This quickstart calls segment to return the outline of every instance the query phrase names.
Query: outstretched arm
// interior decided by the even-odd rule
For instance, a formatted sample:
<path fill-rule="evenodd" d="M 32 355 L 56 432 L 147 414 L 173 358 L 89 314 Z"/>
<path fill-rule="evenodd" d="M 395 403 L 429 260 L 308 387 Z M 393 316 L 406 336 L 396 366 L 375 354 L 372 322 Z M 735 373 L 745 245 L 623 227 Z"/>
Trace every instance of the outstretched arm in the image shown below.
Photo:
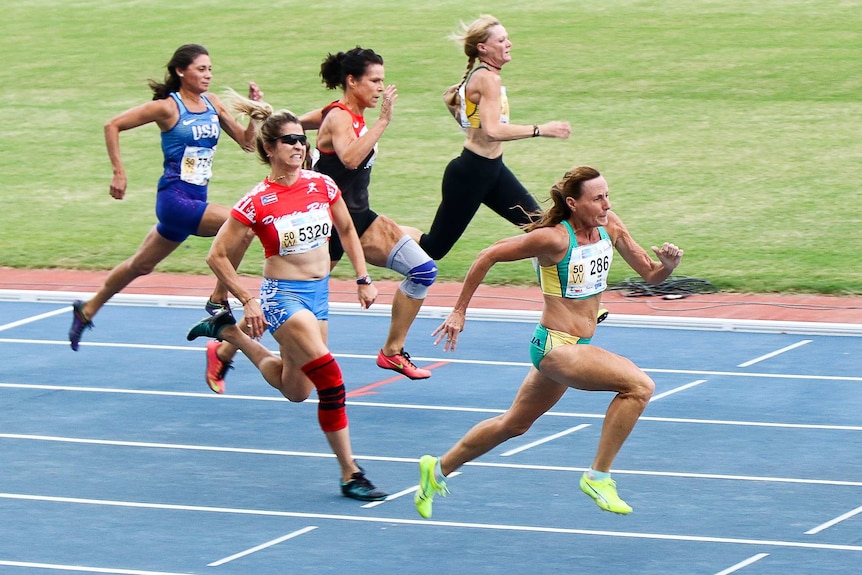
<path fill-rule="evenodd" d="M 110 196 L 121 201 L 125 195 L 127 184 L 127 180 L 121 156 L 119 132 L 153 122 L 157 123 L 161 131 L 168 131 L 179 117 L 179 111 L 171 99 L 159 99 L 129 109 L 108 121 L 104 126 L 104 132 L 107 150 L 113 171 L 113 176 L 110 186 Z"/>
<path fill-rule="evenodd" d="M 498 262 L 510 262 L 534 257 L 556 255 L 567 246 L 567 236 L 561 235 L 557 229 L 548 227 L 535 230 L 528 233 L 500 240 L 479 253 L 464 278 L 461 290 L 452 311 L 447 318 L 431 335 L 437 337 L 434 343 L 436 345 L 445 338 L 444 351 L 455 351 L 458 334 L 464 329 L 466 310 L 473 296 L 490 269 Z"/>
<path fill-rule="evenodd" d="M 470 87 L 478 91 L 476 102 L 480 102 L 479 112 L 481 124 L 488 138 L 493 141 L 507 141 L 539 137 L 567 139 L 571 133 L 571 127 L 569 122 L 555 121 L 532 125 L 505 124 L 501 122 L 501 80 L 499 76 L 488 72 L 478 71 L 470 81 Z"/>

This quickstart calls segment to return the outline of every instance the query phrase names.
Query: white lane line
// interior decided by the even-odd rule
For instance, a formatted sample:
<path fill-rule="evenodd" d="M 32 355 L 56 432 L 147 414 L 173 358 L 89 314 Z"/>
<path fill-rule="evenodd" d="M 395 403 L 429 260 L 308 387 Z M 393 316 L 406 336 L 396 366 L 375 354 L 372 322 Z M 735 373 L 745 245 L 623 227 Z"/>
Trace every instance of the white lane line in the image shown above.
<path fill-rule="evenodd" d="M 805 532 L 806 535 L 816 534 L 843 521 L 851 518 L 861 513 L 862 513 L 862 506 L 848 512 L 827 522 L 820 525 Z"/>
<path fill-rule="evenodd" d="M 756 378 L 783 379 L 801 380 L 822 381 L 839 381 L 862 382 L 862 377 L 856 376 L 844 376 L 792 374 L 732 372 L 724 371 L 695 370 L 650 368 L 644 368 L 643 371 L 650 373 L 673 374 L 683 374 L 705 376 L 720 376 L 733 377 Z"/>
<path fill-rule="evenodd" d="M 664 392 L 660 394 L 652 396 L 649 403 L 668 396 L 673 394 L 696 386 L 706 382 L 708 380 L 698 380 L 681 386 Z"/>
<path fill-rule="evenodd" d="M 109 343 L 81 341 L 81 346 L 94 347 L 116 348 L 135 349 L 166 350 L 175 351 L 205 351 L 204 347 L 160 345 L 148 344 Z M 69 346 L 69 340 L 36 340 L 9 338 L 0 338 L 0 343 L 32 344 L 35 345 L 54 345 Z"/>
<path fill-rule="evenodd" d="M 57 310 L 56 310 L 9 323 L 0 325 L 0 331 L 4 331 L 10 329 L 24 325 L 65 313 L 70 312 L 70 306 L 66 306 Z"/>
<path fill-rule="evenodd" d="M 583 429 L 589 427 L 591 424 L 581 424 L 574 427 L 564 430 L 560 432 L 535 441 L 514 449 L 505 452 L 500 456 L 507 457 L 516 454 L 536 446 L 552 441 L 556 439 Z"/>
<path fill-rule="evenodd" d="M 216 567 L 248 555 L 302 535 L 316 529 L 316 526 L 308 526 L 278 538 L 243 551 L 208 564 L 207 567 Z"/>
<path fill-rule="evenodd" d="M 181 346 L 158 344 L 125 343 L 111 342 L 90 342 L 84 341 L 80 345 L 90 347 L 137 349 L 180 351 L 205 351 L 205 347 Z M 445 362 L 455 364 L 483 365 L 513 367 L 529 367 L 533 364 L 529 362 L 520 362 L 472 359 L 462 359 L 443 357 L 432 358 L 428 357 L 411 356 L 411 360 L 425 362 Z M 68 346 L 69 340 L 55 340 L 12 338 L 0 338 L 0 343 L 7 343 L 37 345 Z M 333 353 L 334 357 L 341 359 L 346 358 L 351 359 L 376 360 L 377 355 L 341 353 Z M 278 354 L 278 350 L 268 349 L 271 353 Z"/>
<path fill-rule="evenodd" d="M 13 439 L 140 448 L 169 449 L 209 452 L 268 455 L 292 457 L 336 458 L 331 452 L 309 452 L 193 445 L 86 439 L 63 437 L 0 433 L 0 439 Z M 621 475 L 727 480 L 774 483 L 802 484 L 806 485 L 862 487 L 862 481 L 832 480 L 820 478 L 794 478 L 780 477 L 657 471 L 631 470 L 616 468 L 613 473 Z M 501 463 L 477 461 L 470 461 L 464 466 L 479 467 L 581 473 L 588 469 L 584 467 Z M 419 459 L 413 457 L 398 457 L 357 454 L 356 458 L 360 460 L 417 464 Z"/>
<path fill-rule="evenodd" d="M 862 376 L 844 376 L 828 375 L 743 372 L 655 368 L 642 368 L 643 371 L 649 373 L 700 376 L 714 376 L 749 379 L 754 378 L 824 381 L 835 381 L 862 382 Z M 205 352 L 205 347 L 130 344 L 106 343 L 88 343 L 89 346 L 178 351 Z M 476 365 L 507 365 L 523 367 L 530 367 L 532 363 L 499 362 L 468 360 L 461 360 L 446 358 L 423 358 L 417 357 L 414 359 L 430 362 L 443 362 Z M 69 346 L 68 340 L 48 342 L 35 340 L 0 338 L 0 343 L 37 344 L 47 344 Z M 345 358 L 376 360 L 377 356 L 334 353 L 333 356 L 338 359 Z M 277 351 L 269 350 L 274 355 Z"/>
<path fill-rule="evenodd" d="M 760 560 L 768 556 L 768 553 L 761 553 L 751 557 L 715 574 L 718 575 L 728 575 L 735 572 Z"/>
<path fill-rule="evenodd" d="M 803 340 L 796 343 L 756 358 L 738 365 L 737 367 L 744 368 L 781 354 L 792 350 L 812 342 L 814 340 Z"/>
<path fill-rule="evenodd" d="M 0 566 L 41 569 L 48 570 L 56 570 L 77 572 L 119 575 L 190 575 L 186 572 L 180 573 L 142 570 L 136 569 L 104 568 L 100 567 L 89 567 L 77 565 L 53 564 L 34 562 L 10 561 L 0 560 Z"/>
<path fill-rule="evenodd" d="M 220 395 L 209 392 L 182 392 L 75 386 L 9 383 L 0 383 L 0 388 L 17 389 L 63 391 L 93 393 L 106 393 L 195 398 L 220 401 L 239 400 L 271 402 L 283 402 L 288 401 L 281 396 L 257 396 L 224 394 Z M 862 426 L 746 421 L 646 416 L 641 416 L 638 421 L 755 427 L 847 431 L 862 431 Z M 364 401 L 349 401 L 350 408 L 359 407 L 475 413 L 498 414 L 505 413 L 505 409 L 447 406 L 423 404 L 406 404 Z M 604 419 L 605 413 L 562 412 L 550 411 L 543 416 L 569 418 Z M 318 400 L 310 397 L 303 403 L 316 404 Z"/>
<path fill-rule="evenodd" d="M 417 491 L 419 487 L 417 484 L 411 487 L 398 492 L 393 494 L 388 495 L 385 500 L 369 502 L 361 505 L 362 508 L 367 509 L 376 507 L 386 502 L 398 499 L 404 496 L 408 495 Z"/>
<path fill-rule="evenodd" d="M 646 373 L 671 374 L 677 374 L 697 376 L 717 376 L 755 378 L 786 379 L 820 381 L 839 381 L 862 382 L 862 376 L 846 376 L 764 373 L 756 373 L 703 370 L 654 368 L 640 368 Z M 82 345 L 97 347 L 114 347 L 118 348 L 201 352 L 205 351 L 205 347 L 157 345 L 151 344 L 114 343 L 82 342 Z M 529 367 L 533 364 L 527 362 L 512 362 L 459 359 L 444 357 L 410 357 L 413 359 L 425 362 L 446 362 L 452 364 L 487 365 L 504 366 Z M 0 343 L 69 346 L 68 340 L 42 340 L 7 338 L 0 338 Z M 377 356 L 361 354 L 332 353 L 337 359 L 346 358 L 368 360 L 376 360 Z M 277 354 L 277 350 L 269 350 L 272 354 Z"/>
<path fill-rule="evenodd" d="M 596 530 L 527 525 L 443 521 L 377 516 L 360 516 L 238 508 L 152 503 L 32 495 L 26 494 L 0 493 L 0 498 L 7 499 L 40 502 L 156 510 L 181 511 L 235 515 L 293 518 L 301 518 L 309 520 L 325 520 L 380 524 L 391 524 L 470 529 L 509 532 L 553 533 L 557 534 L 599 536 L 617 538 L 676 541 L 788 548 L 862 552 L 862 545 L 820 543 L 796 541 L 721 537 L 660 533 Z"/>
<path fill-rule="evenodd" d="M 417 491 L 419 487 L 418 485 L 414 485 L 414 486 L 388 496 L 384 500 L 371 502 L 362 505 L 361 508 L 368 509 L 376 507 L 385 503 L 413 493 Z M 458 471 L 454 471 L 447 476 L 447 480 L 459 475 L 463 472 Z"/>

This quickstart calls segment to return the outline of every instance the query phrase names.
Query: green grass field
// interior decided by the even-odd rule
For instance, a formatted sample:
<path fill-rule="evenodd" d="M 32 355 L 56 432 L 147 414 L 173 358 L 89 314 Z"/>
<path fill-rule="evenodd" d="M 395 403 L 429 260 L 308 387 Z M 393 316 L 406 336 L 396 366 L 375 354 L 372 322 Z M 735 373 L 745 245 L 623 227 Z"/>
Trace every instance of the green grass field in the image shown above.
<path fill-rule="evenodd" d="M 372 184 L 372 206 L 401 223 L 427 229 L 438 203 L 440 180 L 445 164 L 461 151 L 462 135 L 441 103 L 440 93 L 461 76 L 467 59 L 446 37 L 458 24 L 488 10 L 504 21 L 513 42 L 513 61 L 503 70 L 514 122 L 531 124 L 557 118 L 573 123 L 571 140 L 528 140 L 506 144 L 505 162 L 540 200 L 562 172 L 577 164 L 592 164 L 608 177 L 614 207 L 644 247 L 672 240 L 687 251 L 678 275 L 704 278 L 725 291 L 861 294 L 859 187 L 862 180 L 862 2 L 818 0 L 702 1 L 691 2 L 616 0 L 517 2 L 409 2 L 391 0 L 295 2 L 162 1 L 123 2 L 30 0 L 4 3 L 0 52 L 5 60 L 0 70 L 0 197 L 7 214 L 0 229 L 0 266 L 108 269 L 132 253 L 154 222 L 154 194 L 161 167 L 158 129 L 152 124 L 121 135 L 129 185 L 126 201 L 117 202 L 107 194 L 111 173 L 101 128 L 107 119 L 150 98 L 146 79 L 163 77 L 165 64 L 177 45 L 202 42 L 212 54 L 215 92 L 257 81 L 271 103 L 300 113 L 339 97 L 319 83 L 318 67 L 325 54 L 361 45 L 384 55 L 388 79 L 400 90 L 394 120 L 381 142 Z M 262 166 L 225 137 L 216 158 L 210 200 L 230 205 L 266 173 Z M 484 208 L 453 252 L 440 262 L 441 279 L 460 280 L 478 249 L 517 231 Z M 159 267 L 160 271 L 209 273 L 204 260 L 210 241 L 193 237 Z M 497 265 L 488 281 L 521 284 L 534 280 L 529 263 Z M 256 246 L 240 271 L 259 274 L 262 256 Z M 612 271 L 611 282 L 632 275 L 619 257 Z M 351 272 L 345 261 L 337 275 Z"/>

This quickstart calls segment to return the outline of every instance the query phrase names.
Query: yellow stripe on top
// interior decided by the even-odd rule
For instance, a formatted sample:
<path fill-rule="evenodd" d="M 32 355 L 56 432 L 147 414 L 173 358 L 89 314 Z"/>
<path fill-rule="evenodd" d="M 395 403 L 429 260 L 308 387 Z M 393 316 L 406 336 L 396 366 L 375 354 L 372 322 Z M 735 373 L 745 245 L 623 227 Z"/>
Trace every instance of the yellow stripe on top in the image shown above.
<path fill-rule="evenodd" d="M 479 114 L 479 106 L 464 96 L 462 98 L 463 105 L 462 116 L 462 127 L 480 128 L 481 124 Z"/>
<path fill-rule="evenodd" d="M 608 233 L 602 225 L 598 227 L 600 241 L 580 247 L 573 229 L 568 221 L 564 219 L 563 223 L 569 234 L 569 248 L 564 258 L 554 266 L 537 266 L 537 277 L 543 294 L 558 297 L 573 299 L 585 299 L 605 290 L 607 286 L 607 277 L 613 254 L 613 248 Z"/>
<path fill-rule="evenodd" d="M 480 128 L 481 124 L 479 110 L 479 105 L 473 102 L 466 97 L 466 87 L 473 73 L 480 69 L 489 69 L 487 66 L 481 65 L 472 70 L 463 84 L 459 87 L 460 107 L 460 119 L 462 128 Z M 500 101 L 501 99 L 500 124 L 508 124 L 510 115 L 508 99 L 505 87 L 501 85 Z"/>
<path fill-rule="evenodd" d="M 559 297 L 563 297 L 563 288 L 556 264 L 555 266 L 538 266 L 538 274 L 539 286 L 543 294 Z"/>

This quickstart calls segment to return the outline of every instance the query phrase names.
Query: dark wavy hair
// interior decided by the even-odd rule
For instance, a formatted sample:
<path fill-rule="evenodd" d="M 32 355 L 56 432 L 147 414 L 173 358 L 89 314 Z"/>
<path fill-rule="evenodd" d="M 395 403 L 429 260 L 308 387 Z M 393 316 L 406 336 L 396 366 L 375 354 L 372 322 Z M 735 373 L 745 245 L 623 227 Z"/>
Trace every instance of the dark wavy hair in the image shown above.
<path fill-rule="evenodd" d="M 164 81 L 160 82 L 153 80 L 149 80 L 148 84 L 153 92 L 153 100 L 166 99 L 171 92 L 177 92 L 181 86 L 181 82 L 177 70 L 187 68 L 200 55 L 210 55 L 205 47 L 198 44 L 185 44 L 177 49 L 166 66 L 167 70 Z"/>
<path fill-rule="evenodd" d="M 329 53 L 320 66 L 320 74 L 322 81 L 328 89 L 341 88 L 343 91 L 346 87 L 346 80 L 349 75 L 360 78 L 365 74 L 368 66 L 374 64 L 384 65 L 383 58 L 373 50 L 357 47 L 346 52 L 339 52 L 334 55 Z"/>

